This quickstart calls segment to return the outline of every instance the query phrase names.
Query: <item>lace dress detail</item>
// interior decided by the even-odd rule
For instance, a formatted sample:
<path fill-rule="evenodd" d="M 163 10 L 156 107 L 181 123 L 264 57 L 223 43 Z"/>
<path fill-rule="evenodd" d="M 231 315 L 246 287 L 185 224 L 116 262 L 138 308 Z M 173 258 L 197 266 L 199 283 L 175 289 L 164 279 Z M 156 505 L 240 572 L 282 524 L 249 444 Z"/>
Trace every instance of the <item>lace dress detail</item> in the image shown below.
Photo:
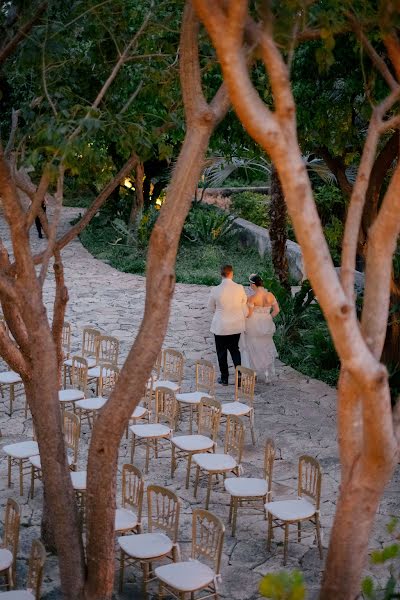
<path fill-rule="evenodd" d="M 256 306 L 253 310 L 252 316 L 246 319 L 246 331 L 241 335 L 240 344 L 240 348 L 242 360 L 242 365 L 251 368 L 257 372 L 257 376 L 260 380 L 271 381 L 275 374 L 275 360 L 277 353 L 273 338 L 276 328 L 271 315 L 271 307 L 260 307 Z"/>

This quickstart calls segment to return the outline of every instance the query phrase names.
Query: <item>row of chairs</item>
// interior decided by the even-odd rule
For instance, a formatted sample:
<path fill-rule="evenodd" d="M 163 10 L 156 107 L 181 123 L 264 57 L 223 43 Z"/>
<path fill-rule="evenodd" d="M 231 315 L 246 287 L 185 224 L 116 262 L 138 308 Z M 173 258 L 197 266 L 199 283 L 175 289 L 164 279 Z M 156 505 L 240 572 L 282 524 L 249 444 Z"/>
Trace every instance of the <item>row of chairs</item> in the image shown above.
<path fill-rule="evenodd" d="M 9 591 L 5 592 L 0 592 L 0 598 L 4 598 L 4 600 L 39 600 L 43 576 L 43 571 L 46 558 L 46 553 L 43 544 L 38 540 L 33 540 L 30 554 L 26 587 L 26 590 L 14 591 L 16 584 L 16 564 L 18 552 L 20 531 L 21 508 L 17 502 L 9 497 L 6 504 L 3 528 L 3 535 L 0 547 L 0 576 L 4 577 L 6 586 Z"/>

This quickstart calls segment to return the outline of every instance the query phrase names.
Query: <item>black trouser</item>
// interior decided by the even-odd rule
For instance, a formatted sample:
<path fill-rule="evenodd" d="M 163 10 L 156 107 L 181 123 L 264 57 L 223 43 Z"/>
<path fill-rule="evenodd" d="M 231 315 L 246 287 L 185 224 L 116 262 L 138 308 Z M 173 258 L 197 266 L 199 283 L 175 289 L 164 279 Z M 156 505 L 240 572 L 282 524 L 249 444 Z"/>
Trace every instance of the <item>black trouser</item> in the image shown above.
<path fill-rule="evenodd" d="M 41 222 L 39 216 L 36 216 L 35 221 L 36 228 L 38 233 L 38 237 L 41 238 L 42 236 L 42 227 Z M 46 212 L 46 204 L 44 203 L 42 203 L 41 207 L 44 212 L 45 214 Z"/>
<path fill-rule="evenodd" d="M 227 358 L 228 349 L 235 367 L 241 364 L 241 355 L 239 349 L 240 332 L 236 334 L 228 335 L 215 335 L 215 341 L 218 360 L 222 380 L 227 382 L 229 377 Z"/>

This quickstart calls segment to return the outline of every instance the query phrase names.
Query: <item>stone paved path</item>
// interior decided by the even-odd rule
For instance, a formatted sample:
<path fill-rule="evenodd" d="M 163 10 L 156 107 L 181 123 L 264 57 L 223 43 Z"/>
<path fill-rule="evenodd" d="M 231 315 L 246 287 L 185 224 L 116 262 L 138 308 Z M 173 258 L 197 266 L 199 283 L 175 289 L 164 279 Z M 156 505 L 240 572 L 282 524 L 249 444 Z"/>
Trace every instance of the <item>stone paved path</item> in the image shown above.
<path fill-rule="evenodd" d="M 276 495 L 295 494 L 298 457 L 305 452 L 315 456 L 322 464 L 323 477 L 321 514 L 323 529 L 323 544 L 326 549 L 334 511 L 339 475 L 335 421 L 335 390 L 323 383 L 306 377 L 291 368 L 278 363 L 276 380 L 269 385 L 257 384 L 255 401 L 257 444 L 254 449 L 247 438 L 244 456 L 244 472 L 248 476 L 261 474 L 263 441 L 270 436 L 274 438 L 279 449 L 274 474 Z M 94 258 L 75 240 L 62 252 L 70 298 L 66 317 L 73 325 L 73 349 L 79 349 L 82 327 L 92 325 L 121 340 L 121 360 L 129 350 L 140 323 L 143 310 L 145 286 L 143 277 L 119 272 Z M 237 535 L 233 538 L 227 525 L 224 548 L 220 597 L 232 600 L 247 600 L 260 598 L 257 590 L 262 574 L 282 569 L 282 540 L 279 531 L 270 553 L 266 549 L 266 523 L 261 515 L 243 509 L 239 519 Z M 209 290 L 204 286 L 177 284 L 168 333 L 164 345 L 182 350 L 186 358 L 184 389 L 190 389 L 193 379 L 193 361 L 198 358 L 209 359 L 216 363 L 212 338 L 209 332 L 210 316 L 205 307 Z M 21 503 L 23 511 L 18 569 L 18 581 L 20 588 L 25 580 L 26 562 L 32 538 L 38 536 L 41 510 L 41 491 L 39 483 L 34 501 L 19 497 L 15 482 L 11 491 L 7 487 L 5 458 L 0 453 L 0 506 L 4 507 L 7 497 L 15 497 Z M 202 506 L 205 489 L 201 487 L 197 503 L 193 498 L 192 489 L 185 491 L 183 464 L 178 470 L 174 481 L 169 478 L 169 459 L 153 460 L 146 483 L 155 482 L 175 490 L 182 500 L 183 506 L 179 539 L 184 557 L 188 555 L 190 547 L 191 511 L 194 506 Z M 315 598 L 323 565 L 318 558 L 313 532 L 309 528 L 300 544 L 296 542 L 294 531 L 289 549 L 288 569 L 299 568 L 304 572 L 310 598 Z M 384 527 L 399 507 L 400 475 L 398 470 L 381 502 L 370 546 L 375 549 L 388 538 Z M 2 433 L 1 445 L 22 440 L 31 435 L 31 422 L 24 420 L 22 397 L 17 400 L 15 412 L 11 420 L 6 414 L 7 397 L 5 406 L 0 404 L 0 425 Z M 56 557 L 48 557 L 42 598 L 51 599 L 60 598 Z M 210 508 L 227 524 L 228 510 L 228 496 L 220 489 L 213 494 Z M 141 594 L 130 572 L 124 594 L 115 596 L 122 598 L 140 598 Z M 90 433 L 84 424 L 79 467 L 84 469 Z M 46 304 L 50 314 L 54 293 L 51 268 L 45 286 Z M 78 211 L 74 209 L 64 209 L 60 231 L 66 229 L 70 220 Z M 217 398 L 224 400 L 232 398 L 233 386 L 227 388 L 217 387 Z M 9 244 L 7 228 L 0 213 L 0 236 Z M 128 461 L 129 448 L 123 440 L 121 447 L 121 464 Z M 32 231 L 32 243 L 36 250 L 45 244 Z M 137 465 L 143 466 L 143 455 L 139 454 Z M 383 574 L 375 567 L 373 573 L 377 578 Z"/>

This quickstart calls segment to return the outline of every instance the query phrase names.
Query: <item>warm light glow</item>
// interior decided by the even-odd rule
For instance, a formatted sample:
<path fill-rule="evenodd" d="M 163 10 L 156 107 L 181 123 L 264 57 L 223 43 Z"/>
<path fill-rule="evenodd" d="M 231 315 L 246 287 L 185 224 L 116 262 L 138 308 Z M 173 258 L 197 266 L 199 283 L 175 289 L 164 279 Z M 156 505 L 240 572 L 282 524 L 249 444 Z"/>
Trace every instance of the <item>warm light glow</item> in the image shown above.
<path fill-rule="evenodd" d="M 129 179 L 131 178 L 126 177 L 124 181 L 124 184 L 123 184 L 126 188 L 131 189 L 133 186 L 133 184 L 131 180 Z"/>

